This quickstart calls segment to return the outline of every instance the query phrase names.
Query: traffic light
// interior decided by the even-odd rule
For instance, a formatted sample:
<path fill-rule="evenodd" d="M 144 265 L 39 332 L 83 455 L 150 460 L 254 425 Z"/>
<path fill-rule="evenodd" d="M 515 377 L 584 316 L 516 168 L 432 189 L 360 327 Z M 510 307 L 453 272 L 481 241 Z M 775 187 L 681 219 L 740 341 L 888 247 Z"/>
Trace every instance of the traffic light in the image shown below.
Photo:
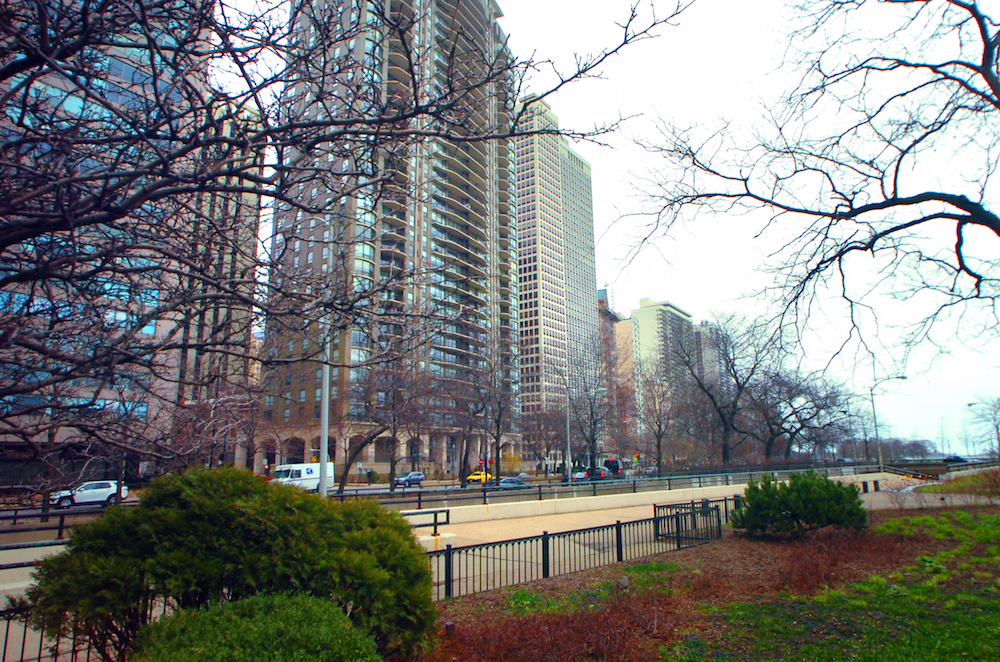
<path fill-rule="evenodd" d="M 634 459 L 636 463 L 639 463 L 640 459 L 640 452 L 636 452 L 634 456 Z"/>

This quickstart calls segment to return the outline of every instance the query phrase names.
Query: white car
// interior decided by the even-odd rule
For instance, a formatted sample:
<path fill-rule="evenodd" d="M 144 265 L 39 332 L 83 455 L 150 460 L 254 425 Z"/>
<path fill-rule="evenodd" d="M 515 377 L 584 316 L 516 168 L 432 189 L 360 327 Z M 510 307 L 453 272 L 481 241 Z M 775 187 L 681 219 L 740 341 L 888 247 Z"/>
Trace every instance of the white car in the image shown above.
<path fill-rule="evenodd" d="M 112 505 L 119 503 L 118 486 L 116 481 L 88 481 L 71 490 L 56 491 L 50 494 L 50 503 L 62 508 L 67 508 L 74 505 L 89 504 Z M 121 499 L 125 499 L 128 495 L 128 486 L 121 484 Z"/>

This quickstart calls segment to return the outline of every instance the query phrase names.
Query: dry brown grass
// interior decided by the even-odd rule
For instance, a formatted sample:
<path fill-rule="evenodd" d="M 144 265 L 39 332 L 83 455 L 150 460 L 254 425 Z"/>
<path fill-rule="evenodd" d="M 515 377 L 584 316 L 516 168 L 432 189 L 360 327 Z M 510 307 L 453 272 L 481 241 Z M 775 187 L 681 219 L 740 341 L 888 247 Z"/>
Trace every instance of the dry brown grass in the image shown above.
<path fill-rule="evenodd" d="M 654 590 L 634 587 L 609 591 L 605 596 L 568 613 L 516 615 L 510 604 L 511 588 L 466 597 L 439 604 L 439 639 L 437 649 L 423 657 L 424 662 L 553 662 L 591 659 L 621 662 L 659 659 L 659 647 L 694 633 L 703 640 L 713 638 L 713 611 L 703 609 L 788 593 L 804 595 L 886 573 L 915 560 L 918 556 L 946 549 L 951 543 L 924 538 L 910 538 L 826 529 L 802 539 L 779 542 L 751 540 L 734 536 L 728 530 L 722 541 L 646 560 L 677 564 L 677 569 L 669 575 L 669 584 Z M 539 597 L 556 599 L 622 583 L 625 572 L 620 565 L 537 582 L 526 587 Z M 876 511 L 871 514 L 872 526 L 902 514 L 897 511 Z M 940 508 L 927 511 L 908 510 L 906 516 L 940 513 Z M 454 623 L 454 635 L 444 636 L 446 622 Z M 976 511 L 998 513 L 997 506 Z"/>

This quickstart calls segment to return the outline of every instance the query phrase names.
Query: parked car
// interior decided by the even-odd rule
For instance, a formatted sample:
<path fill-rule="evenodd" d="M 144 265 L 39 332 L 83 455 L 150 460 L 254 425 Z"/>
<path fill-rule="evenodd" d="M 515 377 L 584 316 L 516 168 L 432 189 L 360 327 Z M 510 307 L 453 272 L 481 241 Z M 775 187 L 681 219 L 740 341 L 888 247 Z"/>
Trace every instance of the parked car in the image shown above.
<path fill-rule="evenodd" d="M 517 478 L 521 479 L 523 481 L 529 481 L 532 477 L 528 473 L 522 472 L 517 475 Z"/>
<path fill-rule="evenodd" d="M 946 463 L 966 463 L 969 461 L 964 458 L 956 455 L 945 457 L 942 461 Z"/>
<path fill-rule="evenodd" d="M 395 485 L 400 486 L 409 487 L 415 485 L 420 486 L 425 477 L 424 473 L 419 471 L 412 471 L 403 476 L 397 476 L 395 479 Z"/>
<path fill-rule="evenodd" d="M 587 482 L 587 474 L 584 472 L 574 472 L 571 477 L 571 482 Z"/>
<path fill-rule="evenodd" d="M 499 488 L 505 490 L 523 489 L 532 487 L 526 482 L 518 477 L 505 477 L 500 479 Z"/>
<path fill-rule="evenodd" d="M 612 476 L 611 472 L 605 467 L 594 467 L 587 471 L 587 477 L 591 480 L 603 480 L 610 479 Z"/>
<path fill-rule="evenodd" d="M 118 481 L 101 481 L 88 481 L 70 490 L 55 491 L 50 494 L 50 503 L 61 508 L 68 508 L 74 505 L 90 504 L 113 505 L 119 502 Z M 120 499 L 128 497 L 128 487 L 122 483 Z"/>
<path fill-rule="evenodd" d="M 476 471 L 468 475 L 466 479 L 468 483 L 485 483 L 493 479 L 493 476 L 487 472 L 482 471 Z"/>

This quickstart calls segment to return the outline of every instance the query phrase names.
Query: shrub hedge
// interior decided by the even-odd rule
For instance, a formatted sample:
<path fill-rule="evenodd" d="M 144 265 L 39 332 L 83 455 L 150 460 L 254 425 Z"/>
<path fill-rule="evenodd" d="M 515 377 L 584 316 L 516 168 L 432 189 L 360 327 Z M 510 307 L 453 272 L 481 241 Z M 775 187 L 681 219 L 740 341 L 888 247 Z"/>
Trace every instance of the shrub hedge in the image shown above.
<path fill-rule="evenodd" d="M 117 659 L 132 648 L 137 631 L 147 622 L 152 606 L 166 602 L 178 608 L 197 608 L 260 594 L 299 592 L 334 600 L 356 626 L 369 635 L 385 658 L 410 659 L 426 642 L 436 617 L 431 597 L 431 576 L 425 554 L 402 516 L 385 511 L 375 501 L 357 500 L 339 503 L 308 494 L 296 488 L 268 483 L 246 471 L 224 468 L 169 475 L 153 480 L 136 508 L 111 508 L 93 524 L 75 528 L 65 551 L 42 562 L 27 593 L 36 625 L 88 637 L 105 659 Z"/>
<path fill-rule="evenodd" d="M 129 658 L 133 662 L 279 662 L 380 662 L 374 643 L 352 624 L 339 606 L 328 599 L 314 597 L 300 593 L 256 596 L 203 609 L 184 610 L 149 625 L 140 631 L 134 655 Z"/>
<path fill-rule="evenodd" d="M 793 474 L 787 483 L 773 481 L 767 476 L 759 483 L 751 481 L 741 502 L 741 508 L 733 513 L 732 524 L 735 530 L 742 531 L 751 536 L 771 534 L 800 536 L 811 530 L 831 525 L 859 530 L 867 525 L 867 513 L 861 501 L 857 486 L 839 483 L 810 471 Z"/>

